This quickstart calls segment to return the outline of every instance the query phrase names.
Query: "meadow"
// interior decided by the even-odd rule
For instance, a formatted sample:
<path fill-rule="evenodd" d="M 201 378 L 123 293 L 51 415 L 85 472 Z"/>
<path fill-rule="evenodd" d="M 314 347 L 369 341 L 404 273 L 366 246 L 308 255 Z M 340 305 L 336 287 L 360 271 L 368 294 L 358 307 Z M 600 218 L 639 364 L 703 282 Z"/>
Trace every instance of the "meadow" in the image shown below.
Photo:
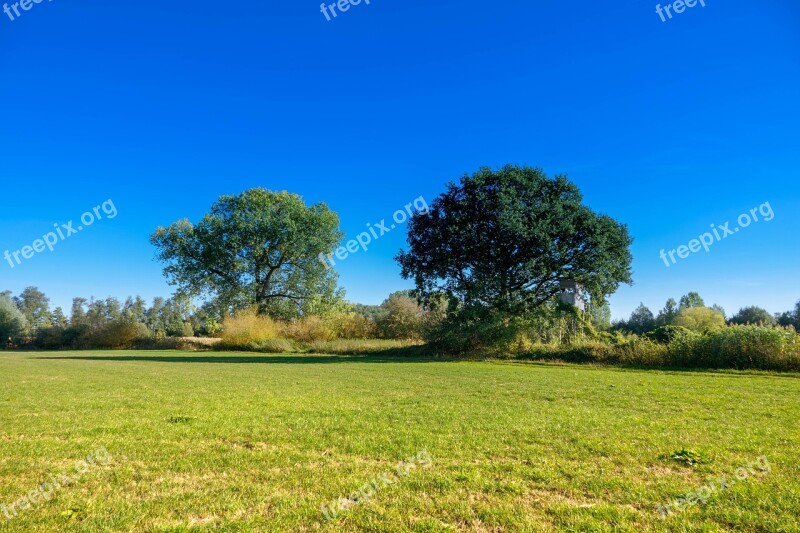
<path fill-rule="evenodd" d="M 798 531 L 797 517 L 800 506 L 800 375 L 790 373 L 650 370 L 516 361 L 475 361 L 365 356 L 158 351 L 0 352 L 0 505 L 10 505 L 99 448 L 107 450 L 111 460 L 94 466 L 79 479 L 9 519 L 0 512 L 0 531 L 643 531 Z M 728 476 L 761 456 L 769 460 L 770 472 L 746 479 L 665 519 L 657 508 L 698 489 L 710 477 Z M 348 495 L 423 451 L 431 456 L 429 466 L 415 465 L 406 474 L 330 520 L 320 508 Z"/>

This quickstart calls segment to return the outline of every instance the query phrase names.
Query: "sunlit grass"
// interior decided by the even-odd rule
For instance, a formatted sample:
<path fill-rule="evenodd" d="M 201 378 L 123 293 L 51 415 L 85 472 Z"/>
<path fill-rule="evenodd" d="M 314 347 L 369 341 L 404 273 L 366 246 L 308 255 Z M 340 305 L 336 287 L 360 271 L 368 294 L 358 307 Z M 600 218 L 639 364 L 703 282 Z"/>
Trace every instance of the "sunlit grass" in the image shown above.
<path fill-rule="evenodd" d="M 796 375 L 641 371 L 583 366 L 479 362 L 445 362 L 422 359 L 165 351 L 161 352 L 88 352 L 0 353 L 0 504 L 11 504 L 58 472 L 102 446 L 114 459 L 88 472 L 77 484 L 60 489 L 51 501 L 40 503 L 0 526 L 10 531 L 179 531 L 204 528 L 213 530 L 526 531 L 571 530 L 591 531 L 692 530 L 793 531 L 800 502 L 800 381 Z M 708 476 L 728 475 L 763 455 L 770 459 L 772 473 L 737 485 L 665 521 L 660 518 L 656 507 L 702 486 Z M 416 470 L 329 522 L 320 506 L 347 495 L 423 449 L 433 458 L 431 467 Z M 678 450 L 694 451 L 705 459 L 692 467 L 670 458 Z"/>

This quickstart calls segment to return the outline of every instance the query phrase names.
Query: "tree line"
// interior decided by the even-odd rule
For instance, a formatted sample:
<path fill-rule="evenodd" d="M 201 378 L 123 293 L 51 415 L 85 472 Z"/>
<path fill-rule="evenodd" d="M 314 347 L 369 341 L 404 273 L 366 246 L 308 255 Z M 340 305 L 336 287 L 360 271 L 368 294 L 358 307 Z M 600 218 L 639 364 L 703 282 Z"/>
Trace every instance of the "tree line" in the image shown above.
<path fill-rule="evenodd" d="M 641 335 L 666 326 L 678 326 L 702 333 L 718 330 L 728 325 L 751 325 L 769 327 L 775 326 L 790 327 L 800 331 L 800 300 L 792 310 L 772 314 L 759 306 L 746 306 L 728 318 L 724 309 L 717 305 L 707 306 L 702 297 L 696 292 L 690 292 L 677 300 L 669 298 L 663 308 L 656 315 L 642 303 L 635 309 L 627 320 L 621 320 L 614 323 L 612 329 Z"/>
<path fill-rule="evenodd" d="M 181 296 L 169 298 L 157 297 L 149 304 L 139 296 L 129 297 L 123 302 L 113 297 L 102 299 L 75 297 L 68 316 L 61 307 L 51 308 L 49 298 L 36 287 L 28 287 L 15 297 L 10 291 L 0 292 L 0 337 L 3 347 L 33 347 L 47 349 L 126 348 L 136 346 L 157 346 L 159 341 L 192 337 L 218 337 L 222 332 L 223 326 L 236 312 L 211 301 L 197 307 Z M 422 340 L 427 314 L 407 290 L 393 293 L 380 305 L 352 304 L 341 300 L 336 310 L 326 314 L 325 318 L 331 323 L 336 323 L 349 337 Z"/>

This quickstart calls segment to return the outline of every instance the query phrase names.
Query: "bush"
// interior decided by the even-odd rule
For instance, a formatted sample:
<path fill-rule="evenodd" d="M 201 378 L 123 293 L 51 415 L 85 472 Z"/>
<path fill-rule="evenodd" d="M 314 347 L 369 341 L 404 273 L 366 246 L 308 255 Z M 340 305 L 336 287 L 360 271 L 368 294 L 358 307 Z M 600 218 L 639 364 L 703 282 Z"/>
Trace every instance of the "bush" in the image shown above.
<path fill-rule="evenodd" d="M 308 343 L 318 341 L 327 341 L 334 340 L 337 336 L 333 322 L 324 319 L 318 316 L 308 316 L 283 325 L 282 331 L 283 335 L 288 338 L 299 342 Z"/>
<path fill-rule="evenodd" d="M 64 331 L 62 328 L 54 327 L 40 329 L 38 332 L 35 341 L 35 346 L 43 349 L 52 350 L 56 350 L 65 346 L 64 335 Z"/>
<path fill-rule="evenodd" d="M 692 331 L 682 326 L 677 326 L 668 325 L 659 327 L 655 330 L 647 334 L 646 337 L 660 343 L 668 344 L 677 337 L 683 335 L 688 335 Z"/>
<path fill-rule="evenodd" d="M 226 318 L 223 322 L 223 329 L 221 335 L 222 340 L 221 344 L 227 347 L 238 349 L 247 349 L 251 346 L 278 338 L 281 331 L 280 325 L 270 318 L 265 316 L 258 316 L 255 310 L 249 310 Z"/>
<path fill-rule="evenodd" d="M 137 340 L 149 337 L 150 333 L 144 324 L 124 319 L 118 319 L 107 324 L 90 339 L 91 343 L 95 346 L 103 348 L 120 349 L 125 349 L 132 348 L 135 344 Z"/>
<path fill-rule="evenodd" d="M 702 333 L 713 332 L 723 329 L 726 325 L 725 317 L 716 310 L 704 307 L 689 307 L 681 310 L 673 321 L 672 325 L 685 327 L 690 330 Z"/>
<path fill-rule="evenodd" d="M 360 314 L 352 312 L 348 313 L 337 313 L 330 316 L 326 320 L 334 334 L 336 339 L 367 339 L 376 338 L 378 333 L 376 323 L 372 320 Z"/>
<path fill-rule="evenodd" d="M 402 292 L 392 294 L 381 306 L 383 312 L 376 323 L 382 337 L 386 339 L 402 339 L 418 340 L 422 339 L 425 316 L 423 310 L 415 299 Z"/>
<path fill-rule="evenodd" d="M 734 326 L 706 335 L 691 334 L 676 337 L 669 345 L 669 363 L 674 366 L 693 368 L 725 368 L 793 371 L 800 370 L 800 336 L 791 329 L 773 328 L 758 326 Z"/>

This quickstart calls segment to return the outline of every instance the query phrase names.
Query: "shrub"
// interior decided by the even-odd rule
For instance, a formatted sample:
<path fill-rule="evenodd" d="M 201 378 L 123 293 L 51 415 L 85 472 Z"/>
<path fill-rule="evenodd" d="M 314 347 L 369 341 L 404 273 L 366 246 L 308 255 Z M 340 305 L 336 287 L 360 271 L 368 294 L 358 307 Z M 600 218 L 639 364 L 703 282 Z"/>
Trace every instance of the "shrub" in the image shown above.
<path fill-rule="evenodd" d="M 378 320 L 377 324 L 382 337 L 388 339 L 409 339 L 418 340 L 423 337 L 424 314 L 422 309 L 418 304 L 416 300 L 404 293 L 398 292 L 391 295 L 381 306 L 383 312 Z"/>
<path fill-rule="evenodd" d="M 751 369 L 772 370 L 800 370 L 800 336 L 791 329 L 773 328 L 757 326 L 733 326 L 723 330 L 705 335 L 694 334 L 678 336 L 669 344 L 669 361 L 671 365 L 682 367 Z"/>
<path fill-rule="evenodd" d="M 681 310 L 673 321 L 672 325 L 685 327 L 690 330 L 703 333 L 717 331 L 724 328 L 726 324 L 724 316 L 717 311 L 706 307 L 689 307 Z"/>
<path fill-rule="evenodd" d="M 61 348 L 65 346 L 64 335 L 64 331 L 62 328 L 54 327 L 44 328 L 39 330 L 36 337 L 35 342 L 36 347 L 49 350 L 53 350 Z"/>
<path fill-rule="evenodd" d="M 266 353 L 276 353 L 280 354 L 287 353 L 294 353 L 300 351 L 297 345 L 292 341 L 288 339 L 278 338 L 255 342 L 249 346 L 248 350 Z"/>
<path fill-rule="evenodd" d="M 347 313 L 337 313 L 332 315 L 326 319 L 337 339 L 369 339 L 374 338 L 378 335 L 376 323 L 372 320 L 360 314 L 353 312 Z"/>
<path fill-rule="evenodd" d="M 280 326 L 270 318 L 265 316 L 258 316 L 255 310 L 250 310 L 241 312 L 232 317 L 226 317 L 223 323 L 223 329 L 221 334 L 223 346 L 234 348 L 246 349 L 253 345 L 278 338 L 281 330 Z"/>
<path fill-rule="evenodd" d="M 84 342 L 92 347 L 116 349 L 121 349 L 132 348 L 135 344 L 137 340 L 149 337 L 150 333 L 144 324 L 126 319 L 117 319 L 106 324 L 85 338 Z"/>
<path fill-rule="evenodd" d="M 306 343 L 317 341 L 327 341 L 335 339 L 337 335 L 332 321 L 325 320 L 318 316 L 308 316 L 297 320 L 284 324 L 282 333 L 286 337 L 293 340 Z"/>
<path fill-rule="evenodd" d="M 667 326 L 662 326 L 653 331 L 648 333 L 646 336 L 650 339 L 660 343 L 669 344 L 672 340 L 681 335 L 687 335 L 692 331 L 682 326 L 678 326 L 666 325 Z"/>

